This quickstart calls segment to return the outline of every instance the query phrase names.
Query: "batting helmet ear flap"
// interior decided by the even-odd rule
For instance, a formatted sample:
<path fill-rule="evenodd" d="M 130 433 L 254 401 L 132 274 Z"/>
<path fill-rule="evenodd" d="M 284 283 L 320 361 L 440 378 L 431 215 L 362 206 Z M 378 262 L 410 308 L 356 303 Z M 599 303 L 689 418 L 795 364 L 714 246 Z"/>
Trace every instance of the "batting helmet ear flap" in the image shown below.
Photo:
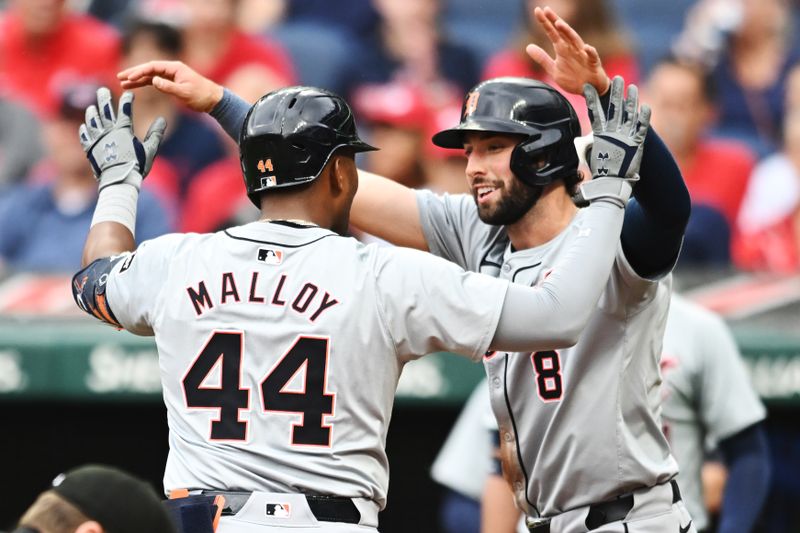
<path fill-rule="evenodd" d="M 556 180 L 574 173 L 578 165 L 578 157 L 570 138 L 568 143 L 563 140 L 565 136 L 563 129 L 547 129 L 530 136 L 518 144 L 512 152 L 510 160 L 510 167 L 515 176 L 528 185 L 533 186 L 544 186 Z"/>

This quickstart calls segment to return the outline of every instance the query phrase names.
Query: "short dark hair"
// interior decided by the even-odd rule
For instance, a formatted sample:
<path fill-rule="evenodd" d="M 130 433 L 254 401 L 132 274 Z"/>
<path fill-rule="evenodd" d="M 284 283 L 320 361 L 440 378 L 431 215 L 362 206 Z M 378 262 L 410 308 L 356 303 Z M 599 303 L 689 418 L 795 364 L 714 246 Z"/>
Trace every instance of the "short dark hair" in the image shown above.
<path fill-rule="evenodd" d="M 571 196 L 575 196 L 578 191 L 578 186 L 582 181 L 582 176 L 581 171 L 576 169 L 574 173 L 568 175 L 563 178 L 564 185 L 568 194 Z"/>
<path fill-rule="evenodd" d="M 134 40 L 138 37 L 144 35 L 152 37 L 155 42 L 157 47 L 163 52 L 172 56 L 177 56 L 181 54 L 183 49 L 183 40 L 180 32 L 174 27 L 162 22 L 158 22 L 141 19 L 133 19 L 127 23 L 123 36 L 122 43 L 122 48 L 123 54 L 127 55 L 131 50 Z"/>

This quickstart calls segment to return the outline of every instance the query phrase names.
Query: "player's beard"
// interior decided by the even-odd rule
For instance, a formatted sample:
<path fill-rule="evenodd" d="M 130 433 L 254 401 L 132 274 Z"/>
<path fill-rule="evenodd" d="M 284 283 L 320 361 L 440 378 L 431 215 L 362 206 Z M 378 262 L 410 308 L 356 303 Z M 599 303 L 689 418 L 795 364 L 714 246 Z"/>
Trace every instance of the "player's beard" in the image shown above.
<path fill-rule="evenodd" d="M 507 187 L 499 188 L 500 198 L 496 204 L 489 206 L 482 206 L 478 203 L 477 194 L 473 194 L 478 210 L 479 218 L 485 223 L 492 225 L 511 225 L 518 221 L 535 205 L 544 190 L 543 186 L 528 186 L 515 177 Z"/>

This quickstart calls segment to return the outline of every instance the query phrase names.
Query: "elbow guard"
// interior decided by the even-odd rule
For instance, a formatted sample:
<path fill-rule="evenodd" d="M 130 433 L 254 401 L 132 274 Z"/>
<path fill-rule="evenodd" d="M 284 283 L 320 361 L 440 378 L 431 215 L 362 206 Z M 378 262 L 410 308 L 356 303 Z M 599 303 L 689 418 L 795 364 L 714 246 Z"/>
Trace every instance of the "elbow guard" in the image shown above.
<path fill-rule="evenodd" d="M 128 265 L 133 258 L 134 254 L 125 254 L 118 256 L 98 259 L 76 274 L 72 281 L 72 290 L 75 301 L 79 308 L 98 319 L 122 330 L 122 326 L 117 319 L 108 304 L 106 294 L 107 281 L 109 274 L 117 263 L 124 260 Z"/>

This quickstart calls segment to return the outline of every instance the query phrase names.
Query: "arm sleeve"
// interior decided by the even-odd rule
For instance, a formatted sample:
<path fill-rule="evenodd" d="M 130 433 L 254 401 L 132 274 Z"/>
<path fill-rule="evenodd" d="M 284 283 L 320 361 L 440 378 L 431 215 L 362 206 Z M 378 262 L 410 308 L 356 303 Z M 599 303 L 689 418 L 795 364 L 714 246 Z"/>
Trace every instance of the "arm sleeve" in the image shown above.
<path fill-rule="evenodd" d="M 728 472 L 718 533 L 731 533 L 745 531 L 750 531 L 754 528 L 768 494 L 770 482 L 770 465 L 768 445 L 762 423 L 757 423 L 720 442 L 720 447 Z"/>
<path fill-rule="evenodd" d="M 570 346 L 576 343 L 606 287 L 618 247 L 623 210 L 609 203 L 595 202 L 587 208 L 585 224 L 569 248 L 566 249 L 552 273 L 542 284 L 532 288 L 512 284 L 509 288 L 491 348 L 506 351 L 536 351 Z"/>
<path fill-rule="evenodd" d="M 238 144 L 240 135 L 247 113 L 251 106 L 244 100 L 226 88 L 225 87 L 223 97 L 217 105 L 211 110 L 210 114 L 220 125 L 227 134 Z"/>
<path fill-rule="evenodd" d="M 654 130 L 650 129 L 645 139 L 642 163 L 640 169 L 641 178 L 634 188 L 633 197 L 626 210 L 621 239 L 623 250 L 629 262 L 639 276 L 648 279 L 655 279 L 671 271 L 678 257 L 690 212 L 690 197 L 680 171 L 670 152 Z"/>
<path fill-rule="evenodd" d="M 634 188 L 633 197 L 627 207 L 621 237 L 622 247 L 628 261 L 638 275 L 645 279 L 657 279 L 672 270 L 678 258 L 691 207 L 690 197 L 679 168 L 668 149 L 651 126 L 645 138 L 640 173 L 641 178 Z M 610 90 L 601 99 L 602 105 L 607 108 L 610 101 Z"/>

